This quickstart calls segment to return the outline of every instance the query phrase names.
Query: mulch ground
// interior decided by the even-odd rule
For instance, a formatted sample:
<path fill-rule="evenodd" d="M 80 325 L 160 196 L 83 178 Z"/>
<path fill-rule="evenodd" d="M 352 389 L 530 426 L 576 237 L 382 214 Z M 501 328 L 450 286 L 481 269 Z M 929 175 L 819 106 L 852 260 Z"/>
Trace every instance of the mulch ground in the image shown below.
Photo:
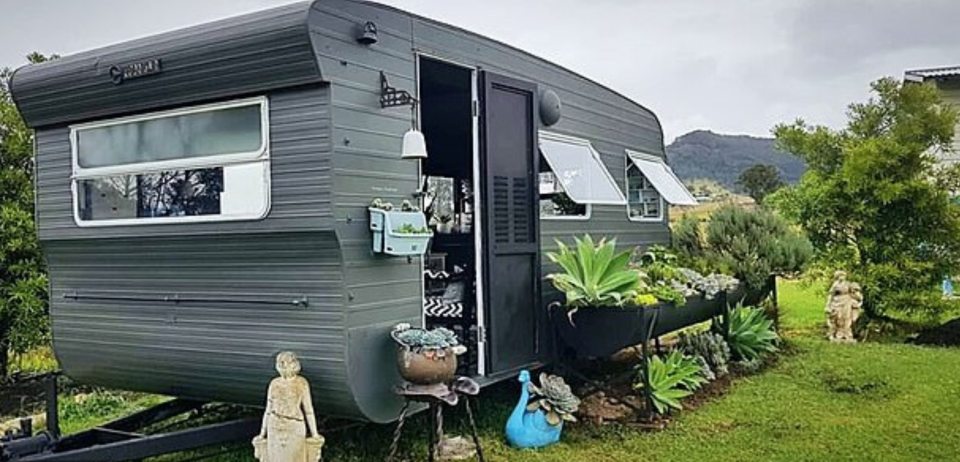
<path fill-rule="evenodd" d="M 622 362 L 612 367 L 610 363 L 606 363 L 603 372 L 598 375 L 596 369 L 589 375 L 605 385 L 604 390 L 597 390 L 589 384 L 583 383 L 575 388 L 577 394 L 583 397 L 578 414 L 579 418 L 594 425 L 619 424 L 651 430 L 662 430 L 670 423 L 670 416 L 662 416 L 649 420 L 645 412 L 638 413 L 633 408 L 646 409 L 641 390 L 634 389 L 630 380 L 623 380 L 636 365 Z M 684 411 L 694 410 L 724 396 L 738 378 L 756 374 L 760 371 L 747 371 L 731 363 L 729 373 L 712 381 L 707 383 L 693 394 L 682 401 Z M 766 369 L 776 363 L 776 359 L 772 358 L 761 369 Z"/>

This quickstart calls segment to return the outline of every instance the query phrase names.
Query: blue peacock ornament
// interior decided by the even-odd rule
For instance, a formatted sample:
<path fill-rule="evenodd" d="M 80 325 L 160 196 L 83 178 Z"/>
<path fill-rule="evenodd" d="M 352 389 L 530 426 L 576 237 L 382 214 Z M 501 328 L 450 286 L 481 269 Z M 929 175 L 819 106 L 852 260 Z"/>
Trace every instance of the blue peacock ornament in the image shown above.
<path fill-rule="evenodd" d="M 516 406 L 508 418 L 505 429 L 507 441 L 513 446 L 519 448 L 538 448 L 547 446 L 558 442 L 563 428 L 564 421 L 576 421 L 572 414 L 579 408 L 580 401 L 561 377 L 540 373 L 540 386 L 533 384 L 529 372 L 523 369 L 517 378 L 521 384 L 521 394 Z"/>

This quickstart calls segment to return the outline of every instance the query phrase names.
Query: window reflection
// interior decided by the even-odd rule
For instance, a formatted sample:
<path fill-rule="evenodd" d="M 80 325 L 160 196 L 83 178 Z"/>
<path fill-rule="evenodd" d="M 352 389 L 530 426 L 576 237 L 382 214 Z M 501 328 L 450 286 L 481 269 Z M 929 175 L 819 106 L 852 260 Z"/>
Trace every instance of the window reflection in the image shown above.
<path fill-rule="evenodd" d="M 78 181 L 79 211 L 82 220 L 94 220 L 211 215 L 221 214 L 221 195 L 224 191 L 223 167 L 113 176 Z"/>

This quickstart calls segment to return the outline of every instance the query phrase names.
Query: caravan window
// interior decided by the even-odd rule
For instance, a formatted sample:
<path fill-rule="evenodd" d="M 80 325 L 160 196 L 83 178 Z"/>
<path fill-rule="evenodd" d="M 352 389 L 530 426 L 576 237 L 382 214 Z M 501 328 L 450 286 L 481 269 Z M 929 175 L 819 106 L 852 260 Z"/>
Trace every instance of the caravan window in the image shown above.
<path fill-rule="evenodd" d="M 651 182 L 647 179 L 636 165 L 629 165 L 626 178 L 628 191 L 627 198 L 628 212 L 630 219 L 637 220 L 662 220 L 663 216 L 663 201 L 661 196 Z"/>
<path fill-rule="evenodd" d="M 269 170 L 267 102 L 265 97 L 88 124 L 72 127 L 71 136 L 73 151 L 73 184 L 76 222 L 80 225 L 98 225 L 251 219 L 264 217 L 269 207 Z"/>
<path fill-rule="evenodd" d="M 562 218 L 571 219 L 588 219 L 591 211 L 591 204 L 580 204 L 571 199 L 541 153 L 539 167 L 539 199 L 540 217 L 544 219 L 557 219 Z"/>
<path fill-rule="evenodd" d="M 555 216 L 588 216 L 590 204 L 624 204 L 625 200 L 619 188 L 601 161 L 599 154 L 587 140 L 541 131 L 539 138 L 540 151 L 542 156 L 540 184 L 541 200 L 541 217 L 548 218 Z"/>
<path fill-rule="evenodd" d="M 639 221 L 658 221 L 663 219 L 665 203 L 676 205 L 697 205 L 696 201 L 683 184 L 661 157 L 630 150 L 626 150 L 628 159 L 626 177 L 628 196 L 627 210 L 629 219 Z"/>

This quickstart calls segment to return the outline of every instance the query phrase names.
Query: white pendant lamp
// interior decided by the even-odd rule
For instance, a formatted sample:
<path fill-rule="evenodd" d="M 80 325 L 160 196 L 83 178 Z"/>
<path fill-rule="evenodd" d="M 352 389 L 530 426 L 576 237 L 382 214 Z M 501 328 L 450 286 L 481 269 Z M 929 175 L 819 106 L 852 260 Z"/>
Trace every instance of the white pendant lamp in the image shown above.
<path fill-rule="evenodd" d="M 423 133 L 415 129 L 411 129 L 405 133 L 403 139 L 401 159 L 427 159 L 427 155 L 426 142 Z"/>

